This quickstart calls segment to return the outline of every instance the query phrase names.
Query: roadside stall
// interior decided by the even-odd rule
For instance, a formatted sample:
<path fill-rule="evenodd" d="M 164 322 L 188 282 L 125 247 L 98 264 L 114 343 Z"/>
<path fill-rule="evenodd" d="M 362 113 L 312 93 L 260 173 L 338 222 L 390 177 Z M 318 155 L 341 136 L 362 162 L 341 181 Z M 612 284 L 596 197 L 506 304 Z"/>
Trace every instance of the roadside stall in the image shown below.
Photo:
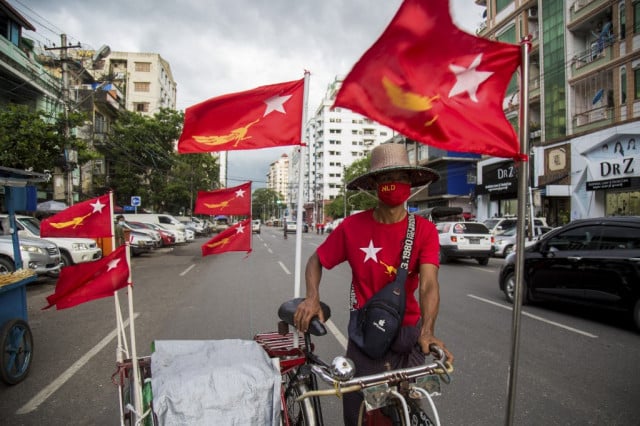
<path fill-rule="evenodd" d="M 18 233 L 11 232 L 15 268 L 13 272 L 8 271 L 0 275 L 0 378 L 6 383 L 11 385 L 19 383 L 27 376 L 33 356 L 33 339 L 27 316 L 27 308 L 26 285 L 36 280 L 36 274 L 28 268 L 23 268 Z M 4 205 L 8 212 L 11 229 L 16 229 L 15 216 L 15 210 L 26 210 L 29 204 L 35 204 L 36 198 L 34 183 L 48 181 L 47 175 L 4 167 L 0 167 L 0 183 L 4 190 Z"/>

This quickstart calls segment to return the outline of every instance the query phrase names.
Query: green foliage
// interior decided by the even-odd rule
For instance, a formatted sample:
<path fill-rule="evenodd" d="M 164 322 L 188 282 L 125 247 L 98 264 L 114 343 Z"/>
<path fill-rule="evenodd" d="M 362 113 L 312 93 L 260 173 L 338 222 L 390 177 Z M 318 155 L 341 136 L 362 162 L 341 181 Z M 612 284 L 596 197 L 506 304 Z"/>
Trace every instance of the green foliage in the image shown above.
<path fill-rule="evenodd" d="M 345 197 L 347 201 L 346 210 L 347 215 L 356 210 L 366 210 L 377 206 L 377 199 L 359 191 L 346 190 L 346 196 L 343 191 L 329 204 L 325 208 L 325 216 L 336 218 L 344 217 L 345 213 Z M 369 171 L 370 167 L 370 156 L 356 161 L 344 169 L 344 182 L 347 183 L 359 176 Z"/>
<path fill-rule="evenodd" d="M 9 104 L 0 111 L 0 165 L 20 169 L 31 169 L 36 172 L 44 172 L 44 170 L 53 170 L 55 166 L 64 167 L 64 147 L 68 146 L 77 150 L 80 165 L 93 158 L 86 143 L 72 136 L 65 138 L 65 118 L 60 114 L 54 121 L 48 120 L 43 111 L 32 111 L 28 106 L 22 105 Z M 69 114 L 68 125 L 70 129 L 82 123 L 84 119 L 84 115 L 76 113 Z"/>
<path fill-rule="evenodd" d="M 284 206 L 282 203 L 283 198 L 281 194 L 273 190 L 265 188 L 258 188 L 253 191 L 252 198 L 252 217 L 261 219 L 265 221 L 273 217 L 278 217 L 279 208 Z"/>

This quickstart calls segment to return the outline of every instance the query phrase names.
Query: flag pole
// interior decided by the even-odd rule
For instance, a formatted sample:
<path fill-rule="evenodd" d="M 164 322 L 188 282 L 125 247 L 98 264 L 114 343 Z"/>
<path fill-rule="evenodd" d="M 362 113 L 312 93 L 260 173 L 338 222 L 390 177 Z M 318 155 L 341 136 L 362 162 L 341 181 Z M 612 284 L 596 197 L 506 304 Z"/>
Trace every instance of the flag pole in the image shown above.
<path fill-rule="evenodd" d="M 516 247 L 516 282 L 514 292 L 513 310 L 512 314 L 511 359 L 509 373 L 506 425 L 510 426 L 514 424 L 515 405 L 520 336 L 520 324 L 524 283 L 524 276 L 523 269 L 524 265 L 525 229 L 527 210 L 527 197 L 529 182 L 529 161 L 522 160 L 519 164 L 518 171 L 518 191 Z M 520 101 L 519 116 L 520 153 L 524 159 L 529 153 L 529 107 L 528 103 L 529 99 L 528 87 L 529 83 L 529 60 L 528 55 L 531 44 L 531 36 L 526 36 L 521 43 Z"/>
<path fill-rule="evenodd" d="M 123 348 L 123 333 L 124 335 L 123 323 L 119 299 L 117 291 L 114 291 L 114 301 L 115 305 L 117 336 L 116 359 L 117 363 L 121 364 L 123 360 L 122 350 Z M 111 245 L 112 253 L 115 249 L 115 237 L 114 214 L 113 190 L 109 190 L 109 203 L 111 238 Z M 123 392 L 122 383 L 118 382 L 118 398 L 120 409 L 120 422 L 121 426 L 124 426 L 124 412 L 122 404 L 123 400 Z"/>
<path fill-rule="evenodd" d="M 129 271 L 127 291 L 128 296 L 129 314 L 130 337 L 131 341 L 131 355 L 134 385 L 134 405 L 136 418 L 142 419 L 143 415 L 142 408 L 142 389 L 139 374 L 137 352 L 135 334 L 133 299 L 133 294 L 131 261 L 130 242 L 126 240 L 126 254 L 127 264 Z"/>
<path fill-rule="evenodd" d="M 306 144 L 304 144 L 305 132 L 305 125 L 307 117 L 307 109 L 309 85 L 310 72 L 305 69 L 304 78 L 304 91 L 303 100 L 301 134 L 300 139 L 301 143 L 300 147 L 299 164 L 298 189 L 298 196 L 296 226 L 295 268 L 294 273 L 294 298 L 300 297 L 301 285 L 301 246 L 302 228 L 303 206 L 304 171 L 304 163 L 306 160 Z"/>

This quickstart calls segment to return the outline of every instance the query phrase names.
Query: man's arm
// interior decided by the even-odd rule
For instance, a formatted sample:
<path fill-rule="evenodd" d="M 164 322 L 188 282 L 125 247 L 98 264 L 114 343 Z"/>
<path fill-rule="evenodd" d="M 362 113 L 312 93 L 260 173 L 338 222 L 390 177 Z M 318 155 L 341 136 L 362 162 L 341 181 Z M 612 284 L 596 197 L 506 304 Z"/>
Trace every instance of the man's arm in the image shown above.
<path fill-rule="evenodd" d="M 429 353 L 429 346 L 434 343 L 444 350 L 449 362 L 453 364 L 453 356 L 447 349 L 442 341 L 436 338 L 434 334 L 435 324 L 438 314 L 440 301 L 438 275 L 438 266 L 431 264 L 420 264 L 420 281 L 419 298 L 422 320 L 420 335 L 418 341 L 424 353 Z"/>
<path fill-rule="evenodd" d="M 319 287 L 322 274 L 322 266 L 318 257 L 317 252 L 314 252 L 307 261 L 305 272 L 306 290 L 306 297 L 304 301 L 300 303 L 294 315 L 294 323 L 297 329 L 303 332 L 307 331 L 309 323 L 314 316 L 318 316 L 323 323 L 325 320 L 320 304 Z"/>

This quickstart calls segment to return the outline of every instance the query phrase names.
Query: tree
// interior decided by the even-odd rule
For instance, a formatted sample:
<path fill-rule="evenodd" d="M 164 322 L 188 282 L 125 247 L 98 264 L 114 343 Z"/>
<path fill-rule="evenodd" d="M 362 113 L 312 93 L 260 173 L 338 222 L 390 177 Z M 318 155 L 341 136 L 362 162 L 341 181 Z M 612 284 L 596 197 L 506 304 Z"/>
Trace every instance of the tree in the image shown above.
<path fill-rule="evenodd" d="M 364 210 L 372 208 L 376 206 L 377 202 L 376 198 L 368 194 L 358 191 L 347 190 L 346 194 L 342 191 L 330 204 L 325 207 L 325 215 L 334 218 L 344 217 L 346 209 L 347 215 L 354 210 Z M 345 182 L 347 183 L 370 170 L 370 155 L 354 162 L 349 166 L 344 169 L 344 173 L 343 188 L 345 188 Z M 345 210 L 345 194 L 347 204 Z"/>
<path fill-rule="evenodd" d="M 273 217 L 278 217 L 278 211 L 282 203 L 283 196 L 277 192 L 273 190 L 265 188 L 257 188 L 252 195 L 252 217 L 256 218 L 260 218 L 265 221 Z"/>
<path fill-rule="evenodd" d="M 0 110 L 0 165 L 20 169 L 29 169 L 41 173 L 47 170 L 52 170 L 57 166 L 65 169 L 64 150 L 66 146 L 78 150 L 78 160 L 81 165 L 93 157 L 85 142 L 73 136 L 65 139 L 65 120 L 62 113 L 52 120 L 47 118 L 46 114 L 42 111 L 34 111 L 25 105 L 10 104 Z M 76 127 L 84 121 L 84 114 L 70 113 L 67 121 L 70 128 Z"/>

